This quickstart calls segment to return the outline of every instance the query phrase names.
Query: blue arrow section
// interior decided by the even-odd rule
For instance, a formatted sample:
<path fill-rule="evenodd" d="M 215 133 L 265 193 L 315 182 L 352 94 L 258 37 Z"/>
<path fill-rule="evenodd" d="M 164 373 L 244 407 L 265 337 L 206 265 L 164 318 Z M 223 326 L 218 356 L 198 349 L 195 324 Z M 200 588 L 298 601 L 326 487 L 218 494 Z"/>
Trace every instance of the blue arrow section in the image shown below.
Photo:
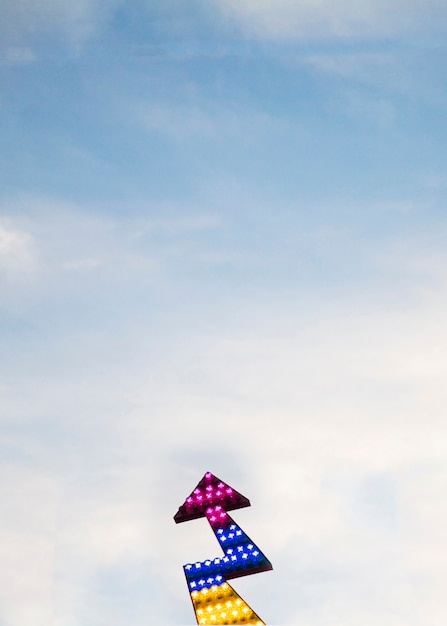
<path fill-rule="evenodd" d="M 211 559 L 183 566 L 190 591 L 222 584 L 225 580 L 273 569 L 267 558 L 251 540 L 248 536 L 221 507 L 216 507 L 207 510 L 206 516 L 224 553 L 223 557 Z"/>

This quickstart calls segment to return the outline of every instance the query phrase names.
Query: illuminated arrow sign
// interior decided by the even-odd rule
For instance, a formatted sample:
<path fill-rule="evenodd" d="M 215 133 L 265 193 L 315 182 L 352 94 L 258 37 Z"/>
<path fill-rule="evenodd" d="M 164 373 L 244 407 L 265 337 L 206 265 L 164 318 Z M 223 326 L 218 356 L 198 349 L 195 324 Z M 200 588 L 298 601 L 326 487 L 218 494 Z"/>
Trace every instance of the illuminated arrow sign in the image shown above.
<path fill-rule="evenodd" d="M 266 557 L 229 515 L 226 511 L 250 506 L 249 500 L 223 482 L 208 471 L 179 509 L 173 520 L 178 523 L 206 516 L 225 556 L 185 565 L 184 570 L 198 624 L 265 624 L 259 617 L 234 590 L 227 581 L 233 578 L 273 569 L 272 565 Z"/>

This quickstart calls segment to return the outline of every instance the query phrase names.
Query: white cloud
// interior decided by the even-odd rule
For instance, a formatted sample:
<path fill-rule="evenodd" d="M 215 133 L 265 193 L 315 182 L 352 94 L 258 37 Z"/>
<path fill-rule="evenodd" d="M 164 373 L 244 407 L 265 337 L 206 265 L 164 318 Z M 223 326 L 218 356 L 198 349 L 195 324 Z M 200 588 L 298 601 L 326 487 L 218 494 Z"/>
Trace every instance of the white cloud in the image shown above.
<path fill-rule="evenodd" d="M 175 272 L 189 254 L 194 258 L 199 258 L 201 248 L 196 241 L 206 239 L 208 233 L 214 233 L 222 227 L 221 215 L 218 210 L 193 207 L 181 207 L 168 203 L 135 209 L 138 217 L 120 219 L 118 208 L 116 216 L 110 215 L 95 214 L 89 207 L 69 203 L 52 198 L 22 195 L 15 198 L 4 200 L 3 214 L 7 215 L 0 224 L 0 270 L 11 272 L 36 270 L 35 275 L 42 293 L 49 288 L 66 290 L 68 286 L 79 294 L 89 294 L 93 283 L 110 282 L 116 285 L 128 283 L 130 275 L 134 280 L 144 275 L 144 281 L 156 280 L 165 272 Z"/>
<path fill-rule="evenodd" d="M 174 248 L 195 233 L 209 234 L 220 222 L 205 213 L 149 219 L 100 218 L 46 201 L 32 220 L 17 217 L 7 231 L 30 232 L 39 246 L 49 283 L 44 296 L 61 309 L 49 308 L 51 331 L 42 342 L 27 343 L 26 358 L 15 354 L 4 362 L 3 424 L 11 433 L 1 441 L 11 463 L 2 476 L 2 544 L 7 545 L 0 617 L 11 626 L 82 626 L 90 621 L 111 626 L 184 623 L 193 618 L 180 565 L 191 560 L 218 554 L 218 547 L 204 520 L 176 527 L 171 516 L 205 470 L 210 469 L 250 498 L 253 506 L 233 516 L 274 562 L 274 572 L 233 582 L 235 587 L 269 623 L 280 613 L 283 623 L 319 626 L 330 623 L 353 626 L 357 623 L 419 626 L 421 613 L 432 623 L 445 612 L 441 581 L 445 568 L 439 560 L 447 514 L 443 501 L 446 450 L 444 420 L 447 338 L 444 321 L 447 295 L 442 277 L 445 257 L 442 236 L 410 239 L 385 249 L 383 241 L 365 250 L 383 282 L 376 284 L 367 276 L 365 291 L 345 285 L 338 295 L 298 284 L 287 293 L 265 287 L 240 293 L 230 290 L 226 300 L 213 305 L 207 291 L 216 274 L 202 284 L 203 293 L 188 295 L 193 266 L 181 274 L 185 285 L 169 282 L 174 297 L 163 306 L 161 322 L 150 315 L 158 300 L 152 293 L 136 307 L 128 304 L 123 324 L 113 319 L 118 307 L 127 305 L 118 285 L 142 291 L 144 273 L 131 262 L 160 233 L 176 262 L 183 259 Z M 339 252 L 356 233 L 324 227 L 306 245 L 320 248 L 336 239 Z M 89 318 L 89 301 L 99 290 L 108 300 L 97 328 Z M 89 319 L 86 332 L 78 327 L 81 314 Z M 66 323 L 62 333 L 52 327 Z"/>
<path fill-rule="evenodd" d="M 421 585 L 429 589 L 443 573 L 435 558 L 437 540 L 447 521 L 447 508 L 439 503 L 435 516 L 434 505 L 442 501 L 442 477 L 446 475 L 446 446 L 443 431 L 446 358 L 435 360 L 425 373 L 426 350 L 436 343 L 444 355 L 447 336 L 436 310 L 445 310 L 445 295 L 438 300 L 411 311 L 357 314 L 329 309 L 318 319 L 298 315 L 295 319 L 273 315 L 246 336 L 195 338 L 194 346 L 182 344 L 182 356 L 165 370 L 147 370 L 149 383 L 136 400 L 138 409 L 126 419 L 124 445 L 139 457 L 155 437 L 165 442 L 170 455 L 160 469 L 162 475 L 171 461 L 189 490 L 194 479 L 215 455 L 211 469 L 230 482 L 241 470 L 232 465 L 232 452 L 241 463 L 244 486 L 233 484 L 252 499 L 252 509 L 235 513 L 242 526 L 268 553 L 276 567 L 268 582 L 259 579 L 249 588 L 269 593 L 270 585 L 297 595 L 299 609 L 291 616 L 292 605 L 284 591 L 279 604 L 284 623 L 298 623 L 300 615 L 311 626 L 329 623 L 355 624 L 361 616 L 370 624 L 380 622 L 395 626 L 405 623 L 406 616 L 398 613 L 407 603 L 433 617 L 443 612 L 442 595 L 432 592 L 433 604 L 429 604 L 426 590 L 418 599 L 412 598 L 412 580 L 407 571 L 413 556 L 420 567 Z M 188 560 L 208 556 L 198 536 L 201 529 L 179 530 L 171 559 L 177 549 Z M 262 600 L 260 591 L 255 606 L 263 617 L 272 616 L 271 599 Z M 156 431 L 146 416 L 165 415 L 167 424 Z M 235 581 L 235 587 L 244 590 L 244 581 Z M 432 527 L 429 538 L 423 530 Z M 370 485 L 378 485 L 372 496 Z M 422 365 L 414 369 L 408 363 Z M 175 486 L 180 491 L 180 477 Z"/>
<path fill-rule="evenodd" d="M 0 222 L 0 271 L 13 272 L 22 272 L 36 269 L 37 259 L 34 242 L 32 236 L 28 233 L 18 229 L 11 225 L 11 221 Z"/>
<path fill-rule="evenodd" d="M 437 0 L 342 0 L 335 2 L 328 0 L 215 0 L 215 4 L 226 17 L 240 25 L 247 34 L 260 38 L 275 39 L 287 39 L 315 37 L 354 37 L 375 35 L 386 36 L 397 32 L 418 30 L 429 25 L 436 25 L 437 18 L 445 16 L 446 7 Z"/>
<path fill-rule="evenodd" d="M 55 524 L 57 515 L 58 485 L 57 477 L 41 470 L 25 468 L 5 463 L 0 473 L 1 481 L 2 521 L 0 533 L 3 566 L 0 572 L 0 598 L 3 609 L 2 618 L 7 623 L 13 626 L 29 623 L 38 626 L 48 624 L 52 617 L 53 585 L 55 557 Z"/>

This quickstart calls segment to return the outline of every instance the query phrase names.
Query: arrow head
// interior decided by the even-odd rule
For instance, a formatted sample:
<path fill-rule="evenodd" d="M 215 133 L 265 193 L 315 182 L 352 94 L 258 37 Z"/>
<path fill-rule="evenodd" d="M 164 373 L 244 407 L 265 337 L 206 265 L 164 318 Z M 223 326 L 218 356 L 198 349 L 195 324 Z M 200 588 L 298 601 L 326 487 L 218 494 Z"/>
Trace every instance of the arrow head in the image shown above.
<path fill-rule="evenodd" d="M 217 505 L 221 505 L 223 509 L 227 511 L 250 506 L 249 500 L 244 496 L 222 481 L 210 472 L 206 472 L 196 487 L 190 495 L 180 507 L 174 518 L 175 522 L 178 523 L 195 519 L 206 516 L 207 509 Z"/>

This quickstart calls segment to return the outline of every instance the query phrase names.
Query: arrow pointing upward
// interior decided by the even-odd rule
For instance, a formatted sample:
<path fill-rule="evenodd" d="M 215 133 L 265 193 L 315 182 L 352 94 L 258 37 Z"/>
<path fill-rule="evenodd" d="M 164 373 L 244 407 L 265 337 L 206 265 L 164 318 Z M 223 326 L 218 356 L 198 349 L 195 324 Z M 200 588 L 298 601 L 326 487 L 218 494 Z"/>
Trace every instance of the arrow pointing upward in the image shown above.
<path fill-rule="evenodd" d="M 196 487 L 180 507 L 174 518 L 176 523 L 184 522 L 206 516 L 206 510 L 219 504 L 227 511 L 250 506 L 249 500 L 244 496 L 222 481 L 210 472 L 206 472 Z"/>
<path fill-rule="evenodd" d="M 178 523 L 202 517 L 206 517 L 224 553 L 224 557 L 218 557 L 201 562 L 191 563 L 184 566 L 185 575 L 198 624 L 253 624 L 260 625 L 265 624 L 226 581 L 230 579 L 273 569 L 267 558 L 226 512 L 230 510 L 250 506 L 249 500 L 212 474 L 207 472 L 190 495 L 180 507 L 173 520 Z"/>

